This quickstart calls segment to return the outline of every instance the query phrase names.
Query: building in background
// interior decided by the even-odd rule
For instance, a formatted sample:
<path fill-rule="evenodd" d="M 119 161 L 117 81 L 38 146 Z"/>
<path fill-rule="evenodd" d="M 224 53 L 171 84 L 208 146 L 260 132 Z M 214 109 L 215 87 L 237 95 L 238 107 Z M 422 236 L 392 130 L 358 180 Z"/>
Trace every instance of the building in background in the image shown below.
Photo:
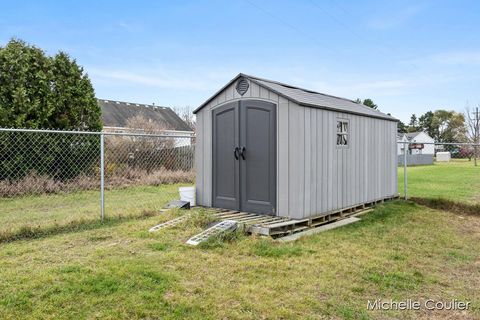
<path fill-rule="evenodd" d="M 192 138 L 194 134 L 193 129 L 170 108 L 167 107 L 127 102 L 123 102 L 103 99 L 97 99 L 98 103 L 101 108 L 103 127 L 103 132 L 126 133 L 145 133 L 162 134 L 175 136 L 179 136 L 187 138 Z M 192 139 L 177 139 L 176 147 L 190 145 Z"/>
<path fill-rule="evenodd" d="M 398 159 L 399 165 L 403 165 L 404 159 L 405 147 L 407 150 L 407 165 L 424 165 L 433 164 L 434 154 L 435 156 L 435 150 L 434 139 L 424 132 L 411 132 L 413 133 L 398 134 L 397 139 L 398 142 L 408 142 L 408 144 L 398 143 L 397 145 Z"/>

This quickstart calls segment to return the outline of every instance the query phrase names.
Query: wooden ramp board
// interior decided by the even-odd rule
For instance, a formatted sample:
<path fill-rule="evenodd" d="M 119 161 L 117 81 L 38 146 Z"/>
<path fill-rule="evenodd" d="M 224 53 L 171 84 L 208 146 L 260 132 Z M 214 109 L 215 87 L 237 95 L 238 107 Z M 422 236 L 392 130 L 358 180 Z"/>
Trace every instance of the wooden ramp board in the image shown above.
<path fill-rule="evenodd" d="M 191 216 L 189 215 L 184 215 L 165 222 L 157 225 L 149 229 L 149 232 L 155 232 L 168 227 L 172 227 L 180 224 L 187 221 L 186 220 Z"/>
<path fill-rule="evenodd" d="M 354 217 L 350 217 L 338 221 L 323 225 L 319 227 L 313 228 L 282 237 L 276 239 L 276 241 L 284 242 L 288 242 L 297 240 L 303 237 L 333 229 L 353 223 L 361 220 L 361 219 Z"/>
<path fill-rule="evenodd" d="M 220 222 L 207 229 L 200 233 L 190 238 L 186 243 L 195 246 L 207 240 L 212 237 L 226 232 L 235 230 L 237 227 L 237 222 L 232 220 L 224 220 Z"/>

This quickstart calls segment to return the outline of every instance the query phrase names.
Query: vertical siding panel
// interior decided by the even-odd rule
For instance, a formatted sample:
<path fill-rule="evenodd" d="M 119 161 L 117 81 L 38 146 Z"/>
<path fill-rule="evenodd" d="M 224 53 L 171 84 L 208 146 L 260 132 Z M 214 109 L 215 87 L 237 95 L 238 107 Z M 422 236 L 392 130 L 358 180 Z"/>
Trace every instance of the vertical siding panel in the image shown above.
<path fill-rule="evenodd" d="M 396 178 L 397 176 L 396 172 L 393 171 L 394 166 L 393 165 L 393 158 L 397 158 L 396 153 L 397 153 L 397 149 L 395 140 L 393 138 L 393 134 L 391 133 L 395 132 L 396 134 L 396 127 L 394 122 L 391 122 L 389 128 L 389 143 L 391 144 L 389 152 L 391 156 L 390 155 L 389 167 L 389 171 L 388 173 L 390 177 L 390 193 L 391 195 L 395 195 L 395 190 L 394 186 L 396 182 Z M 392 148 L 392 145 L 396 147 Z"/>
<path fill-rule="evenodd" d="M 260 87 L 260 98 L 265 99 L 269 99 L 269 97 L 268 90 L 262 87 Z"/>
<path fill-rule="evenodd" d="M 323 154 L 322 150 L 324 149 L 323 137 L 322 133 L 323 125 L 322 114 L 322 110 L 316 110 L 314 119 L 316 124 L 316 164 L 315 162 L 316 170 L 316 178 L 315 182 L 316 190 L 316 201 L 315 210 L 317 214 L 322 213 L 322 205 L 324 200 L 322 182 L 323 184 Z"/>
<path fill-rule="evenodd" d="M 279 195 L 277 199 L 278 205 L 278 215 L 283 216 L 289 216 L 290 212 L 289 211 L 289 101 L 280 96 L 278 106 L 278 117 L 279 125 L 277 129 L 278 143 L 278 152 L 277 150 L 278 158 L 277 160 L 278 164 L 278 170 L 279 174 L 277 177 L 277 182 L 279 191 Z"/>
<path fill-rule="evenodd" d="M 326 175 L 325 183 L 326 191 L 326 211 L 330 210 L 332 206 L 333 196 L 333 184 L 332 180 L 334 151 L 332 148 L 330 141 L 332 138 L 330 130 L 331 128 L 330 116 L 330 112 L 326 111 L 323 111 L 324 129 L 326 140 L 325 148 L 324 152 L 327 154 L 326 159 Z"/>
<path fill-rule="evenodd" d="M 374 119 L 377 125 L 377 143 L 376 147 L 377 163 L 377 175 L 378 173 L 377 180 L 377 199 L 381 198 L 382 190 L 381 192 L 382 184 L 382 169 L 383 171 L 382 164 L 382 132 L 383 134 L 382 125 L 382 121 L 380 121 L 376 119 Z"/>
<path fill-rule="evenodd" d="M 357 143 L 357 124 L 356 120 L 357 120 L 356 116 L 351 115 L 351 121 L 352 125 L 351 130 L 351 134 L 350 138 L 352 145 L 349 158 L 349 165 L 351 170 L 349 180 L 350 178 L 350 187 L 349 185 L 350 193 L 350 201 L 349 205 L 352 205 L 356 203 L 356 197 L 357 189 L 356 185 L 357 181 L 356 176 L 356 168 L 357 164 L 356 163 L 358 158 L 358 154 L 357 152 L 358 148 Z"/>
<path fill-rule="evenodd" d="M 218 103 L 223 103 L 227 100 L 226 96 L 226 92 L 225 90 L 221 92 L 218 96 Z"/>
<path fill-rule="evenodd" d="M 391 123 L 387 122 L 386 123 L 386 152 L 387 156 L 386 169 L 386 178 L 387 186 L 386 191 L 388 195 L 394 194 L 392 192 L 392 181 L 393 177 L 391 175 L 391 169 L 390 171 L 391 165 L 391 157 L 392 159 L 391 145 L 392 141 L 391 140 L 391 132 L 390 134 Z"/>
<path fill-rule="evenodd" d="M 371 168 L 373 176 L 373 181 L 372 185 L 373 193 L 372 199 L 376 199 L 377 198 L 378 190 L 378 166 L 377 168 L 378 156 L 376 150 L 378 142 L 378 133 L 377 122 L 373 119 L 371 119 L 373 129 L 372 132 L 373 139 L 372 148 L 372 159 L 373 159 Z"/>
<path fill-rule="evenodd" d="M 347 201 L 346 186 L 348 170 L 347 167 L 347 162 L 348 150 L 350 147 L 349 145 L 348 148 L 341 148 L 341 158 L 342 156 L 341 165 L 341 178 L 340 183 L 341 185 L 339 190 L 340 194 L 341 207 L 345 207 L 347 205 Z M 348 119 L 347 118 L 345 114 L 341 114 L 340 117 L 344 119 Z"/>
<path fill-rule="evenodd" d="M 366 124 L 365 129 L 366 135 L 365 140 L 367 144 L 365 151 L 366 157 L 366 167 L 367 169 L 365 182 L 365 187 L 366 199 L 373 199 L 373 193 L 371 181 L 373 180 L 373 174 L 371 170 L 372 164 L 373 163 L 372 158 L 373 153 L 372 152 L 372 142 L 373 140 L 372 123 L 370 118 L 365 118 L 365 122 Z"/>
<path fill-rule="evenodd" d="M 318 124 L 316 120 L 316 116 L 318 112 L 318 109 L 313 109 L 312 107 L 311 111 L 310 120 L 309 118 L 311 128 L 310 132 L 311 142 L 310 144 L 311 154 L 310 162 L 311 172 L 309 175 L 311 196 L 310 203 L 310 210 L 312 214 L 318 214 L 316 206 L 318 195 L 317 190 L 317 186 L 316 181 L 318 180 L 317 163 L 318 163 L 317 152 L 318 145 L 319 143 L 317 131 Z"/>
<path fill-rule="evenodd" d="M 303 129 L 304 123 L 304 108 L 292 103 L 291 102 L 289 109 L 290 114 L 289 123 L 289 151 L 289 202 L 289 206 L 290 216 L 294 218 L 303 218 L 304 202 L 304 182 L 303 184 L 304 176 L 304 133 Z"/>
<path fill-rule="evenodd" d="M 322 194 L 321 201 L 321 211 L 324 212 L 328 210 L 328 196 L 329 198 L 328 191 L 329 193 L 328 176 L 329 166 L 328 159 L 332 156 L 330 151 L 328 148 L 328 116 L 327 112 L 323 110 L 319 110 L 321 117 L 321 121 L 322 125 L 320 130 L 322 138 L 322 147 L 320 151 L 322 158 L 322 168 L 321 193 Z"/>
<path fill-rule="evenodd" d="M 212 140 L 212 113 L 210 109 L 206 109 L 204 116 L 204 153 L 203 153 L 205 165 L 204 168 L 204 177 L 205 175 L 204 184 L 204 201 L 207 206 L 211 206 L 212 202 Z"/>
<path fill-rule="evenodd" d="M 375 128 L 375 148 L 374 153 L 376 157 L 375 163 L 376 171 L 376 184 L 375 182 L 376 192 L 375 199 L 377 199 L 380 197 L 381 175 L 381 163 L 380 165 L 381 159 L 380 153 L 381 135 L 381 127 L 379 121 L 375 120 L 374 118 Z"/>
<path fill-rule="evenodd" d="M 392 130 L 393 128 L 392 123 L 388 123 L 388 139 L 389 149 L 388 147 L 389 159 L 387 173 L 389 177 L 389 194 L 392 195 L 394 194 L 393 183 L 394 179 L 395 181 L 395 177 L 396 176 L 392 175 L 392 159 L 395 155 L 396 151 L 396 147 L 394 151 L 390 145 L 394 144 L 392 138 Z"/>
<path fill-rule="evenodd" d="M 338 189 L 337 187 L 338 193 L 338 206 L 343 208 L 345 204 L 344 199 L 344 194 L 343 189 L 344 185 L 345 171 L 344 166 L 345 168 L 345 160 L 344 162 L 345 154 L 345 148 L 338 148 L 338 152 L 337 152 L 339 156 L 338 167 L 339 176 L 338 183 Z M 335 123 L 336 121 L 338 119 L 335 119 Z M 339 116 L 342 117 L 342 115 Z M 338 118 L 338 113 L 337 116 Z"/>
<path fill-rule="evenodd" d="M 234 84 L 233 86 L 233 84 L 231 85 L 230 86 L 226 88 L 225 93 L 225 101 L 228 101 L 233 99 Z"/>
<path fill-rule="evenodd" d="M 370 164 L 370 168 L 371 178 L 370 183 L 372 192 L 371 193 L 371 198 L 372 200 L 376 198 L 376 173 L 375 166 L 376 162 L 375 145 L 376 138 L 375 135 L 376 132 L 375 127 L 376 122 L 371 119 L 370 118 L 370 122 L 372 126 L 372 127 L 370 131 L 371 136 L 370 153 L 370 157 L 371 159 Z"/>
<path fill-rule="evenodd" d="M 384 123 L 384 175 L 385 173 L 384 180 L 384 196 L 386 196 L 390 194 L 391 186 L 391 180 L 389 166 L 390 168 L 390 158 L 391 154 L 390 150 L 391 142 L 390 144 L 389 124 L 387 121 L 383 121 Z"/>
<path fill-rule="evenodd" d="M 391 149 L 391 143 L 390 124 L 389 122 L 385 122 L 386 126 L 385 125 L 386 131 L 386 136 L 385 140 L 386 144 L 385 149 L 387 161 L 386 162 L 386 181 L 387 185 L 386 190 L 387 195 L 391 195 L 392 193 L 392 188 L 391 190 L 392 182 L 392 178 L 390 169 L 391 167 L 391 159 L 393 155 L 392 156 Z"/>
<path fill-rule="evenodd" d="M 275 139 L 276 147 L 276 173 L 275 171 L 276 177 L 276 192 L 275 215 L 279 215 L 280 206 L 279 202 L 280 197 L 279 178 L 280 174 L 279 173 L 279 163 L 280 159 L 279 154 L 280 147 L 278 146 L 280 145 L 279 140 L 279 131 L 280 125 L 279 106 L 280 106 L 278 97 L 277 95 L 276 106 L 277 106 L 276 111 L 276 135 Z"/>
<path fill-rule="evenodd" d="M 384 137 L 385 143 L 384 149 L 385 155 L 385 186 L 385 191 L 386 195 L 391 195 L 391 181 L 392 177 L 390 176 L 390 172 L 389 167 L 390 169 L 391 150 L 390 146 L 391 146 L 390 134 L 389 131 L 390 127 L 390 123 L 384 121 L 385 125 L 385 139 Z"/>
<path fill-rule="evenodd" d="M 363 133 L 362 128 L 363 120 L 361 117 L 357 117 L 357 131 L 356 129 L 357 137 L 357 151 L 358 155 L 356 163 L 356 168 L 357 172 L 356 177 L 357 181 L 356 186 L 357 190 L 357 194 L 356 203 L 361 203 L 363 202 L 362 193 L 362 183 L 361 185 L 362 177 L 362 173 L 363 169 L 362 165 L 363 161 L 363 149 L 364 147 L 362 141 L 363 143 L 362 137 Z"/>
<path fill-rule="evenodd" d="M 390 152 L 391 156 L 390 161 L 390 169 L 389 174 L 391 178 L 391 195 L 395 195 L 396 191 L 395 187 L 397 175 L 396 171 L 393 171 L 394 167 L 394 159 L 398 159 L 397 154 L 396 156 L 397 151 L 396 140 L 396 123 L 392 122 L 389 129 L 390 135 L 390 144 L 391 142 Z"/>
<path fill-rule="evenodd" d="M 370 141 L 369 156 L 370 160 L 369 165 L 370 177 L 371 177 L 369 181 L 370 183 L 371 194 L 370 195 L 370 199 L 374 199 L 376 195 L 375 186 L 376 177 L 375 166 L 376 156 L 374 151 L 375 145 L 375 123 L 372 119 L 368 119 L 371 124 L 370 135 Z"/>
<path fill-rule="evenodd" d="M 368 162 L 367 158 L 368 150 L 368 139 L 367 141 L 368 135 L 367 128 L 368 124 L 367 119 L 363 118 L 362 119 L 362 139 L 363 137 L 362 144 L 362 163 L 361 165 L 363 166 L 362 171 L 362 178 L 361 182 L 362 188 L 362 199 L 364 202 L 367 198 L 367 192 L 368 184 L 367 186 L 368 172 Z"/>
<path fill-rule="evenodd" d="M 357 153 L 357 116 L 350 116 L 350 123 L 352 123 L 351 133 L 350 140 L 352 144 L 352 148 L 350 151 L 350 156 L 348 157 L 348 161 L 350 169 L 350 174 L 349 178 L 350 182 L 348 187 L 350 194 L 350 206 L 357 203 L 357 164 L 355 160 L 358 158 Z"/>
<path fill-rule="evenodd" d="M 348 144 L 349 142 L 348 148 L 344 148 L 343 171 L 344 175 L 343 182 L 344 184 L 342 189 L 344 202 L 343 207 L 346 207 L 350 205 L 351 197 L 352 181 L 351 177 L 352 171 L 351 164 L 352 142 L 350 139 L 351 137 L 351 128 L 349 128 L 350 135 L 348 139 L 349 139 Z M 352 120 L 349 114 L 343 115 L 349 120 Z"/>
<path fill-rule="evenodd" d="M 356 127 L 355 134 L 356 151 L 355 156 L 353 161 L 355 162 L 355 187 L 356 191 L 355 194 L 355 204 L 361 203 L 361 199 L 360 194 L 361 190 L 360 181 L 360 166 L 361 158 L 360 137 L 361 117 L 355 116 Z"/>
<path fill-rule="evenodd" d="M 302 131 L 304 136 L 304 169 L 303 173 L 304 191 L 304 202 L 303 217 L 311 215 L 311 209 L 310 205 L 311 195 L 310 181 L 312 173 L 310 163 L 311 165 L 311 152 L 312 154 L 311 145 L 311 121 L 310 123 L 311 113 L 312 109 L 307 107 L 302 107 L 304 116 L 304 121 L 303 119 L 304 126 Z"/>
<path fill-rule="evenodd" d="M 278 103 L 279 97 L 276 93 L 269 91 L 269 99 L 275 101 L 277 103 Z"/>
<path fill-rule="evenodd" d="M 196 130 L 196 134 L 198 138 L 196 139 L 195 152 L 195 159 L 196 181 L 195 180 L 196 188 L 196 198 L 197 204 L 202 205 L 206 205 L 203 198 L 204 188 L 204 169 L 203 148 L 203 144 L 204 140 L 203 135 L 204 126 L 203 121 L 203 114 L 204 110 L 202 110 L 197 113 L 196 118 L 197 125 Z"/>
<path fill-rule="evenodd" d="M 346 151 L 346 157 L 345 161 L 346 169 L 346 184 L 344 189 L 346 190 L 346 197 L 347 201 L 346 206 L 350 206 L 352 202 L 354 183 L 353 175 L 354 173 L 353 167 L 352 155 L 354 151 L 354 145 L 352 145 L 352 137 L 351 133 L 353 128 L 349 128 L 349 136 L 350 134 L 349 141 L 349 147 Z M 351 125 L 353 123 L 353 119 L 351 115 L 347 115 L 349 120 L 350 120 Z"/>
<path fill-rule="evenodd" d="M 387 176 L 386 171 L 388 158 L 387 160 L 387 153 L 386 151 L 388 147 L 387 146 L 386 125 L 386 121 L 380 120 L 379 121 L 381 124 L 382 128 L 381 135 L 382 133 L 381 142 L 381 157 L 382 167 L 381 188 L 381 197 L 383 197 L 388 193 L 388 189 L 389 187 L 386 178 Z"/>
<path fill-rule="evenodd" d="M 242 97 L 237 91 L 234 87 L 233 92 L 233 99 L 237 99 Z M 235 85 L 235 84 L 236 83 L 232 84 Z"/>
<path fill-rule="evenodd" d="M 384 192 L 385 185 L 384 181 L 385 173 L 384 175 L 385 165 L 384 150 L 385 146 L 384 142 L 385 134 L 384 125 L 384 121 L 378 120 L 377 121 L 379 125 L 379 144 L 378 148 L 379 158 L 379 164 L 378 164 L 380 169 L 379 171 L 380 175 L 379 180 L 379 198 L 383 196 Z"/>
<path fill-rule="evenodd" d="M 255 83 L 250 82 L 251 97 L 255 98 L 260 97 L 260 92 L 259 94 L 260 89 L 259 85 Z"/>
<path fill-rule="evenodd" d="M 336 165 L 338 161 L 338 157 L 336 152 L 336 148 L 334 144 L 335 140 L 335 132 L 331 125 L 334 123 L 334 117 L 332 112 L 328 112 L 328 149 L 330 153 L 328 157 L 329 167 L 328 179 L 329 197 L 328 204 L 329 202 L 328 210 L 331 210 L 337 205 L 336 200 L 337 195 L 336 192 L 336 180 L 333 176 L 336 172 Z"/>
<path fill-rule="evenodd" d="M 375 197 L 375 170 L 374 166 L 375 162 L 374 145 L 375 136 L 374 135 L 375 132 L 374 127 L 374 121 L 370 118 L 368 122 L 370 123 L 369 134 L 369 152 L 368 150 L 369 157 L 369 191 L 370 189 L 369 199 L 373 200 Z"/>

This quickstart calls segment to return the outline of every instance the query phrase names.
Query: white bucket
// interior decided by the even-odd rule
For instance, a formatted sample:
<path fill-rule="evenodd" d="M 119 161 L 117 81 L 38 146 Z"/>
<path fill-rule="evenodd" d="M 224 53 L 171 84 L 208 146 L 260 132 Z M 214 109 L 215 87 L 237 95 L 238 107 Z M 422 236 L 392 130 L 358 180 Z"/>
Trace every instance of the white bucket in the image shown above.
<path fill-rule="evenodd" d="M 189 186 L 191 187 L 179 187 L 180 200 L 182 201 L 186 201 L 190 202 L 190 206 L 195 206 L 195 187 L 193 186 Z"/>

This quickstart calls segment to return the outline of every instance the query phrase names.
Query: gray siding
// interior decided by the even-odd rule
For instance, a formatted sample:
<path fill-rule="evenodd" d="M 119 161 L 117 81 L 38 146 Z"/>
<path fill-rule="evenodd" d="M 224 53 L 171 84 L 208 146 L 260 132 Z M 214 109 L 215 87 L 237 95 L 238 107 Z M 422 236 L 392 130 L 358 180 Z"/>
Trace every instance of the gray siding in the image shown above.
<path fill-rule="evenodd" d="M 396 122 L 320 109 L 303 107 L 251 82 L 250 88 L 243 97 L 272 101 L 277 104 L 277 209 L 278 215 L 296 218 L 303 218 L 388 197 L 397 194 L 397 173 Z M 212 188 L 212 153 L 211 110 L 221 104 L 241 98 L 231 84 L 204 108 L 197 113 L 197 145 L 196 149 L 197 187 L 197 201 L 199 205 L 211 206 Z M 336 122 L 338 118 L 349 120 L 349 148 L 336 147 Z"/>

